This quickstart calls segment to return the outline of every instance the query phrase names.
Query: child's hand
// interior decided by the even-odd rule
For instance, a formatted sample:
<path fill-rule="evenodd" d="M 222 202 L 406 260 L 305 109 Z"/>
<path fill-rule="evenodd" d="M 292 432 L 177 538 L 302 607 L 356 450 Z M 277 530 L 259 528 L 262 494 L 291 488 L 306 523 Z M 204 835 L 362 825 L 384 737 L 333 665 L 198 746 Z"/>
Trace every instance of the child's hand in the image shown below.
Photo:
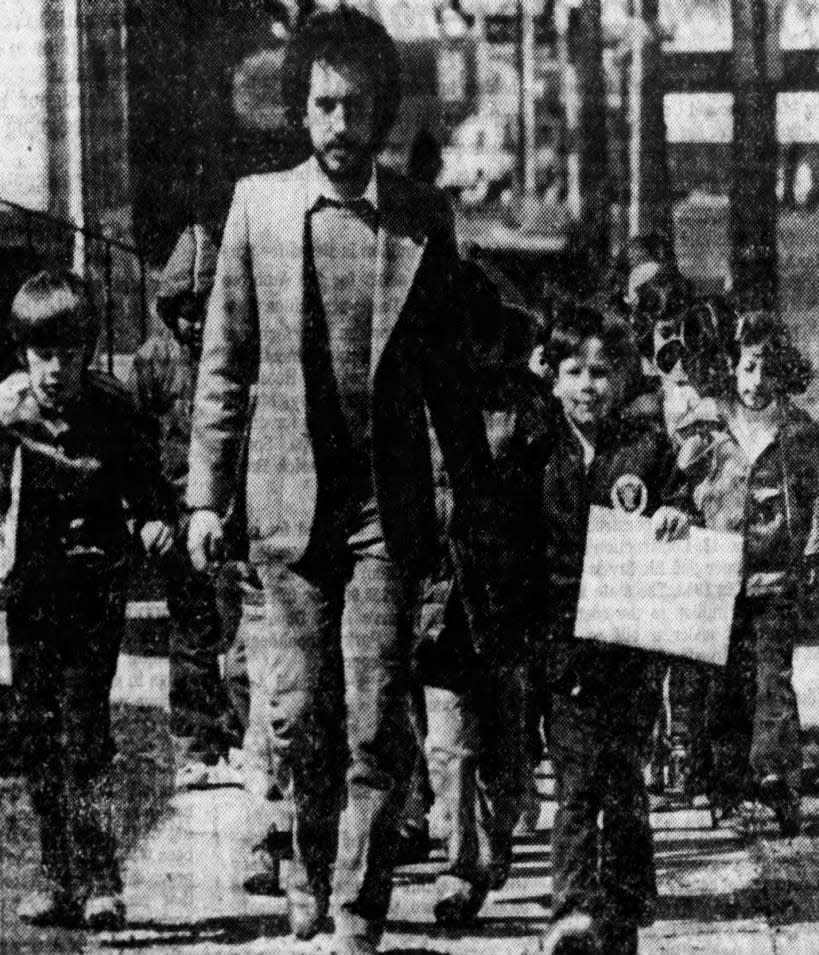
<path fill-rule="evenodd" d="M 690 526 L 690 519 L 688 515 L 673 507 L 665 506 L 657 510 L 653 516 L 652 521 L 653 528 L 656 539 L 670 541 L 678 540 L 687 536 Z"/>
<path fill-rule="evenodd" d="M 146 553 L 150 556 L 159 557 L 165 556 L 170 550 L 173 545 L 173 533 L 169 525 L 160 520 L 147 521 L 140 530 L 141 541 Z"/>

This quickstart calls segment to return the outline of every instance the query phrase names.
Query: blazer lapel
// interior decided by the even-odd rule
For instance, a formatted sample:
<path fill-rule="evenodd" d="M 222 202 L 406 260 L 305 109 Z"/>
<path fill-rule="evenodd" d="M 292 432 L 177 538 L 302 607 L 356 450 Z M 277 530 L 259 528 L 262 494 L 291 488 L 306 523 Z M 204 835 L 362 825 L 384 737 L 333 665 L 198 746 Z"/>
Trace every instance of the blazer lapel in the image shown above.
<path fill-rule="evenodd" d="M 413 213 L 401 205 L 399 199 L 386 190 L 383 178 L 380 183 L 379 202 L 380 214 L 377 241 L 376 276 L 373 305 L 371 361 L 371 379 L 375 373 L 384 350 L 404 306 L 426 245 L 426 236 L 415 233 L 407 225 Z"/>

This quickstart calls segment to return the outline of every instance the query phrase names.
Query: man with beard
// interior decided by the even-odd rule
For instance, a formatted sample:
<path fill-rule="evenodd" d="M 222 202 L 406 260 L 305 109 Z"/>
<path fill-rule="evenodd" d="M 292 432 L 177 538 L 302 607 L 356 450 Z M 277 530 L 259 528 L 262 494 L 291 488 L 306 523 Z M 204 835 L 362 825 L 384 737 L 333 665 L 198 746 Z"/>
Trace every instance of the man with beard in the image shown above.
<path fill-rule="evenodd" d="M 249 546 L 264 583 L 269 633 L 248 648 L 252 693 L 263 694 L 272 753 L 293 781 L 294 857 L 287 889 L 291 927 L 300 939 L 313 938 L 326 924 L 333 880 L 337 953 L 370 955 L 377 949 L 389 906 L 399 815 L 416 751 L 408 715 L 410 611 L 418 580 L 433 568 L 437 538 L 426 407 L 430 411 L 459 510 L 458 526 L 478 566 L 476 527 L 485 513 L 492 464 L 461 342 L 462 332 L 455 285 L 457 263 L 451 209 L 434 188 L 411 183 L 373 164 L 398 111 L 398 52 L 383 27 L 347 5 L 312 16 L 291 40 L 283 69 L 284 95 L 294 125 L 305 130 L 313 147 L 309 161 L 294 169 L 239 181 L 226 226 L 207 318 L 194 410 L 188 494 L 192 514 L 188 544 L 196 567 L 203 568 L 220 547 L 224 512 L 235 492 L 236 460 L 250 416 L 246 493 Z M 257 401 L 249 407 L 250 386 L 258 376 Z"/>

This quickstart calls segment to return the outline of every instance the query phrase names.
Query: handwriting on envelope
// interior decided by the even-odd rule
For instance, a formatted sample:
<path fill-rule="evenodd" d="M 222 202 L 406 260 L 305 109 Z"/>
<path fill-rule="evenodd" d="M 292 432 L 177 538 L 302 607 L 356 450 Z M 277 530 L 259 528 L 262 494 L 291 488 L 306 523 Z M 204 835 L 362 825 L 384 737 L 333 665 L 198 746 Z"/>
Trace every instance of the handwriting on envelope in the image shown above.
<path fill-rule="evenodd" d="M 692 528 L 689 538 L 671 543 L 656 541 L 649 519 L 593 505 L 590 516 L 575 636 L 687 657 L 719 665 L 726 663 L 735 600 L 741 583 L 743 541 L 741 535 Z"/>

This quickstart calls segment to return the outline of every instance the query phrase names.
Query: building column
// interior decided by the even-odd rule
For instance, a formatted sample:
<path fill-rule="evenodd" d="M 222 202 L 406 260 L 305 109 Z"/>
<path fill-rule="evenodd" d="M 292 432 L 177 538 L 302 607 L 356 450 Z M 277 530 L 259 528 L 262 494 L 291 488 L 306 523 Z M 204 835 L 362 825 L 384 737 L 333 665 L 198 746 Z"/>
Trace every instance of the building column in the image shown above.
<path fill-rule="evenodd" d="M 776 112 L 776 92 L 770 71 L 769 44 L 778 44 L 778 35 L 770 35 L 771 20 L 767 0 L 732 0 L 733 25 L 734 123 L 730 202 L 730 239 L 734 292 L 741 308 L 773 307 L 776 301 L 777 287 L 777 203 L 775 190 L 777 161 Z"/>
<path fill-rule="evenodd" d="M 604 268 L 609 254 L 610 212 L 610 188 L 608 163 L 606 110 L 606 94 L 603 69 L 603 44 L 600 0 L 586 0 L 577 8 L 576 61 L 580 107 L 579 111 L 578 140 L 580 213 L 580 226 L 583 240 L 593 269 L 599 271 Z"/>
<path fill-rule="evenodd" d="M 659 24 L 659 0 L 634 0 L 635 20 L 632 59 L 630 128 L 631 146 L 631 189 L 629 223 L 630 236 L 652 233 L 660 234 L 669 242 L 673 241 L 673 221 L 670 180 L 667 161 L 664 110 L 664 79 Z"/>

